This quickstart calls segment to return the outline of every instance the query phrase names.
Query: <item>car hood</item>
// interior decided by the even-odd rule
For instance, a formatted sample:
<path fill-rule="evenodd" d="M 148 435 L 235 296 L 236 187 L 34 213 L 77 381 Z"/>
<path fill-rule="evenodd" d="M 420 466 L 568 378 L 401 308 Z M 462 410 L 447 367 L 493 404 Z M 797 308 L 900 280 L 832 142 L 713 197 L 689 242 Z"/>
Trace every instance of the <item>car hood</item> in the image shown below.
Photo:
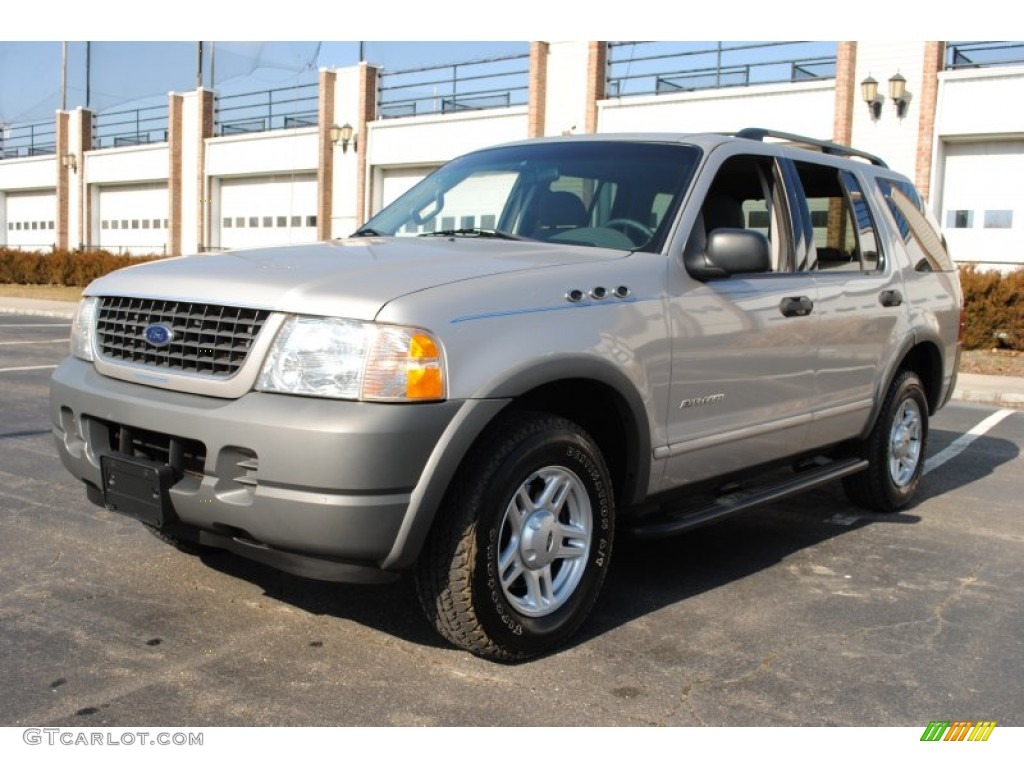
<path fill-rule="evenodd" d="M 439 285 L 510 272 L 623 258 L 630 252 L 589 247 L 475 237 L 434 237 L 426 238 L 357 238 L 314 244 L 238 251 L 170 259 L 133 266 L 97 279 L 86 290 L 85 295 L 154 298 L 260 308 L 277 311 L 370 320 L 392 299 Z"/>

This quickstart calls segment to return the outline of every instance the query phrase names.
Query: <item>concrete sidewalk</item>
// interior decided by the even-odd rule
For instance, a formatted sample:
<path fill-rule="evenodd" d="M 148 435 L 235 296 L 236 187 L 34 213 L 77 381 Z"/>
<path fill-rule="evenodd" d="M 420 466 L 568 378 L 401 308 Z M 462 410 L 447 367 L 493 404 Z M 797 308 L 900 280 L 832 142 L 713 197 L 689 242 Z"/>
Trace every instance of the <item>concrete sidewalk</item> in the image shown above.
<path fill-rule="evenodd" d="M 1011 408 L 1024 409 L 1024 377 L 1002 376 L 960 373 L 953 396 L 953 400 Z M 24 315 L 72 319 L 76 305 L 74 302 L 7 297 L 0 296 L 0 315 Z"/>

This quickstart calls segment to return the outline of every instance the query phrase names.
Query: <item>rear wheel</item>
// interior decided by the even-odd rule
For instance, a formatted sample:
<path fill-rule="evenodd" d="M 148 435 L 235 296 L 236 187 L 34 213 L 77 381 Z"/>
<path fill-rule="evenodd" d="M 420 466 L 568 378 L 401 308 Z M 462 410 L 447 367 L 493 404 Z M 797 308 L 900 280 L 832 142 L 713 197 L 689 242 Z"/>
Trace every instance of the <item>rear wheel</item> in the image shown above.
<path fill-rule="evenodd" d="M 614 531 L 614 506 L 608 470 L 594 441 L 577 425 L 562 418 L 536 413 L 510 413 L 493 426 L 456 480 L 418 562 L 416 580 L 422 607 L 441 635 L 458 646 L 482 656 L 503 660 L 518 660 L 549 651 L 566 641 L 581 626 L 596 600 L 608 566 Z"/>
<path fill-rule="evenodd" d="M 843 479 L 844 489 L 851 501 L 861 507 L 884 513 L 896 512 L 909 503 L 916 491 L 923 471 L 928 428 L 928 405 L 923 386 L 917 374 L 911 371 L 901 371 L 891 385 L 884 404 L 870 435 L 864 445 L 864 456 L 869 462 L 869 467 L 863 472 Z"/>

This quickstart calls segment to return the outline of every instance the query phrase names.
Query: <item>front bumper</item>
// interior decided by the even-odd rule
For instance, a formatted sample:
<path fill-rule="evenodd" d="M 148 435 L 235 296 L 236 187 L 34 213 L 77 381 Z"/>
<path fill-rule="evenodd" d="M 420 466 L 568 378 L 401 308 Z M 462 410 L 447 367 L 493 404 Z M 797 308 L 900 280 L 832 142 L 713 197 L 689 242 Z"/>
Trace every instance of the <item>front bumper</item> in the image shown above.
<path fill-rule="evenodd" d="M 152 388 L 102 376 L 89 363 L 67 357 L 56 370 L 51 381 L 51 415 L 59 457 L 70 472 L 88 485 L 90 499 L 102 504 L 100 454 L 116 448 L 120 430 L 145 434 L 147 443 L 159 442 L 162 436 L 186 442 L 192 463 L 170 489 L 171 504 L 181 525 L 200 534 L 200 540 L 297 573 L 336 580 L 366 581 L 393 550 L 423 471 L 463 403 L 453 402 L 408 405 L 360 403 L 251 392 L 237 399 L 227 400 Z"/>

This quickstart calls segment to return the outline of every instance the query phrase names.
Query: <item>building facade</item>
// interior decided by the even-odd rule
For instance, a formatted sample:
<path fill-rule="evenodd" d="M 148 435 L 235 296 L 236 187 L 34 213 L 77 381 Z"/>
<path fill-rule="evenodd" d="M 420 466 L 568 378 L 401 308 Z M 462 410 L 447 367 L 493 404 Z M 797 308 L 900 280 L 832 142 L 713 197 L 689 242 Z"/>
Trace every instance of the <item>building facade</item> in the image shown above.
<path fill-rule="evenodd" d="M 1006 270 L 1024 266 L 1024 116 L 1014 107 L 1024 96 L 1024 43 L 873 42 L 736 44 L 536 41 L 521 55 L 395 72 L 365 63 L 337 70 L 320 70 L 317 83 L 252 94 L 222 97 L 207 89 L 169 95 L 166 107 L 96 114 L 82 108 L 57 112 L 53 123 L 3 127 L 0 139 L 0 247 L 106 249 L 122 253 L 186 254 L 229 248 L 296 243 L 344 236 L 435 168 L 459 154 L 488 145 L 531 137 L 581 133 L 733 131 L 756 126 L 849 144 L 884 158 L 892 167 L 914 179 L 940 223 L 956 260 Z"/>

